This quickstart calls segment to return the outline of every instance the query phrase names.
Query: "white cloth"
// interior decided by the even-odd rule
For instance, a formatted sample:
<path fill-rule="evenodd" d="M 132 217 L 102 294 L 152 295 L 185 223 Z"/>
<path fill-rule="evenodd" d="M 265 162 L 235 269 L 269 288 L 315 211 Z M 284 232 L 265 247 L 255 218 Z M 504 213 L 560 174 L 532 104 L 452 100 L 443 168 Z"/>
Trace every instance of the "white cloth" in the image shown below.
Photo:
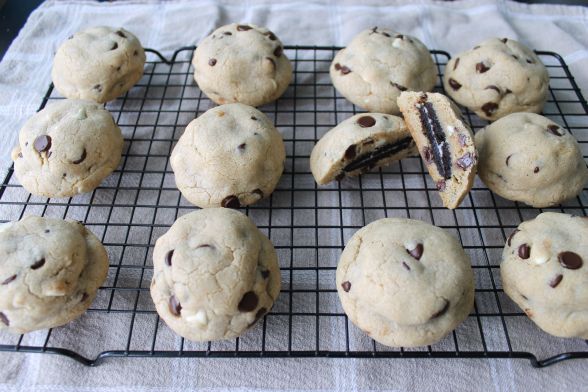
<path fill-rule="evenodd" d="M 33 13 L 0 64 L 0 122 L 3 128 L 3 141 L 0 147 L 0 169 L 5 170 L 10 164 L 9 154 L 21 124 L 37 109 L 50 82 L 50 69 L 54 52 L 61 42 L 74 32 L 93 25 L 123 26 L 137 35 L 145 46 L 159 50 L 168 56 L 181 46 L 196 44 L 215 27 L 235 21 L 250 22 L 266 26 L 276 33 L 286 45 L 345 45 L 359 30 L 377 25 L 389 27 L 418 37 L 430 48 L 445 50 L 453 54 L 471 47 L 489 36 L 507 37 L 519 40 L 533 48 L 558 52 L 564 57 L 581 88 L 588 92 L 588 8 L 545 5 L 525 5 L 504 1 L 479 0 L 444 3 L 428 1 L 369 1 L 357 6 L 350 1 L 309 2 L 251 1 L 244 2 L 212 1 L 129 1 L 109 3 L 67 0 L 46 2 Z M 69 359 L 56 356 L 1 353 L 0 358 L 0 390 L 93 391 L 182 391 L 189 387 L 197 387 L 203 390 L 220 390 L 230 387 L 240 390 L 437 390 L 482 390 L 505 391 L 545 390 L 579 390 L 588 384 L 588 360 L 570 361 L 545 369 L 535 371 L 526 360 L 468 360 L 296 359 L 111 359 L 92 369 L 83 367 Z M 63 328 L 55 331 L 51 342 L 74 341 L 81 352 L 93 355 L 112 344 L 125 340 L 126 331 L 115 314 L 103 315 L 93 313 L 93 317 L 77 322 L 80 328 Z M 585 342 L 573 340 L 563 342 L 537 331 L 523 339 L 544 348 L 539 357 L 557 353 L 563 347 L 567 350 L 586 350 Z M 32 344 L 43 344 L 44 333 L 33 333 L 24 339 Z M 504 344 L 489 339 L 489 349 L 504 350 Z M 101 318 L 109 320 L 94 324 L 87 321 Z M 138 339 L 150 339 L 139 334 Z"/>

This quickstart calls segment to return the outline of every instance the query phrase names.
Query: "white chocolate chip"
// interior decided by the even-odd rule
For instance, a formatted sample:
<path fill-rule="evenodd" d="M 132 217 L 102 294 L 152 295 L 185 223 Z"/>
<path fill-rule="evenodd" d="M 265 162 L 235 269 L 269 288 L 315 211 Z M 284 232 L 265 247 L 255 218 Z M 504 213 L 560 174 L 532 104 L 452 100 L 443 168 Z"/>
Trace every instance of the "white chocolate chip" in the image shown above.
<path fill-rule="evenodd" d="M 416 248 L 418 244 L 417 242 L 413 240 L 409 240 L 404 243 L 405 249 L 410 250 L 412 250 Z"/>
<path fill-rule="evenodd" d="M 186 316 L 186 321 L 191 322 L 195 322 L 201 325 L 202 326 L 206 326 L 208 322 L 207 316 L 205 311 L 204 310 L 200 310 L 195 314 Z"/>
<path fill-rule="evenodd" d="M 447 131 L 449 135 L 452 135 L 456 130 L 454 126 L 449 125 L 448 127 L 447 125 Z"/>
<path fill-rule="evenodd" d="M 550 258 L 550 254 L 547 250 L 542 247 L 533 247 L 531 250 L 531 254 L 530 261 L 536 265 L 540 265 L 546 263 Z"/>
<path fill-rule="evenodd" d="M 396 48 L 400 48 L 401 46 L 402 39 L 401 38 L 397 38 L 393 40 L 392 45 L 392 46 Z"/>

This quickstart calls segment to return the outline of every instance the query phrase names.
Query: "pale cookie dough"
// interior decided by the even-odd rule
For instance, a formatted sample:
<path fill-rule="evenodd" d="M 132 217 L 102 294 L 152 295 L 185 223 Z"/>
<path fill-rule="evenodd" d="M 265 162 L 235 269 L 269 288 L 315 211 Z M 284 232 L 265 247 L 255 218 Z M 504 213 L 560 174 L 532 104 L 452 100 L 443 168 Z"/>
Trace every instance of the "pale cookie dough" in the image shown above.
<path fill-rule="evenodd" d="M 556 205 L 581 193 L 588 180 L 588 171 L 577 140 L 566 130 L 547 118 L 533 113 L 515 113 L 502 118 L 476 133 L 475 141 L 479 152 L 479 176 L 489 189 L 506 199 L 523 202 L 537 208 L 541 208 Z"/>
<path fill-rule="evenodd" d="M 15 333 L 22 333 L 64 325 L 82 315 L 94 300 L 97 290 L 106 278 L 108 270 L 108 257 L 105 249 L 99 239 L 78 222 L 66 221 L 58 219 L 29 216 L 21 220 L 0 225 L 0 328 Z"/>
<path fill-rule="evenodd" d="M 282 43 L 272 32 L 265 28 L 250 24 L 238 24 L 234 23 L 219 28 L 201 41 L 194 53 L 192 64 L 194 68 L 194 78 L 201 90 L 213 101 L 218 104 L 234 103 L 238 102 L 252 106 L 258 106 L 274 101 L 284 93 L 292 78 L 292 65 L 284 53 Z"/>
<path fill-rule="evenodd" d="M 576 337 L 588 340 L 588 252 L 588 218 L 553 212 L 547 212 L 539 215 L 534 219 L 521 223 L 515 231 L 508 237 L 503 253 L 500 268 L 503 288 L 505 292 L 527 315 L 533 322 L 547 333 L 561 337 Z"/>
<path fill-rule="evenodd" d="M 347 244 L 341 256 L 336 273 L 337 290 L 345 313 L 353 323 L 375 340 L 385 345 L 395 347 L 408 347 L 430 345 L 440 340 L 465 320 L 473 307 L 474 297 L 474 287 L 473 274 L 469 258 L 455 238 L 442 229 L 421 221 L 399 218 L 389 218 L 375 221 L 356 232 Z"/>
<path fill-rule="evenodd" d="M 365 31 L 357 35 L 348 46 L 337 53 L 330 66 L 330 74 L 333 84 L 340 94 L 356 105 L 371 112 L 394 114 L 399 114 L 397 99 L 402 91 L 428 91 L 432 90 L 437 80 L 437 69 L 427 48 L 415 37 L 376 27 Z"/>
<path fill-rule="evenodd" d="M 281 135 L 266 116 L 255 108 L 241 104 L 227 104 L 210 109 L 189 124 L 171 154 L 170 162 L 174 172 L 177 186 L 187 200 L 202 208 L 219 206 L 235 208 L 252 204 L 272 193 L 280 178 L 284 168 L 285 148 Z"/>
<path fill-rule="evenodd" d="M 516 41 L 509 39 L 490 38 L 472 49 L 459 54 L 448 61 L 443 79 L 445 91 L 457 102 L 473 111 L 482 118 L 492 121 L 514 112 L 531 112 L 540 113 L 547 98 L 549 83 L 548 71 L 539 58 L 533 51 Z"/>
<path fill-rule="evenodd" d="M 339 180 L 346 176 L 356 176 L 375 168 L 384 166 L 394 161 L 416 154 L 416 146 L 403 120 L 399 117 L 391 115 L 375 113 L 362 113 L 354 116 L 342 122 L 322 136 L 311 152 L 310 165 L 312 173 L 317 183 L 322 185 L 335 180 Z"/>
<path fill-rule="evenodd" d="M 32 194 L 50 197 L 68 197 L 93 190 L 118 166 L 123 148 L 123 138 L 120 130 L 110 113 L 97 103 L 86 101 L 65 99 L 50 104 L 30 118 L 19 131 L 19 145 L 12 150 L 12 157 L 16 176 L 24 188 Z"/>
<path fill-rule="evenodd" d="M 439 93 L 403 92 L 397 101 L 404 116 L 406 123 L 431 176 L 435 183 L 441 197 L 444 206 L 451 209 L 457 208 L 473 186 L 478 160 L 472 131 L 462 116 L 459 109 L 450 99 Z"/>
<path fill-rule="evenodd" d="M 153 254 L 154 273 L 151 285 L 151 295 L 158 313 L 170 328 L 183 337 L 193 341 L 203 341 L 236 338 L 254 324 L 270 310 L 280 291 L 281 279 L 276 253 L 269 239 L 260 232 L 250 218 L 238 211 L 222 208 L 211 208 L 192 212 L 179 218 L 164 235 L 157 240 Z"/>
<path fill-rule="evenodd" d="M 62 95 L 67 98 L 92 100 L 96 102 L 103 103 L 114 99 L 128 91 L 142 77 L 146 58 L 143 48 L 137 37 L 125 29 L 108 27 L 93 27 L 74 34 L 59 47 L 55 55 L 52 71 L 52 79 L 56 89 Z"/>

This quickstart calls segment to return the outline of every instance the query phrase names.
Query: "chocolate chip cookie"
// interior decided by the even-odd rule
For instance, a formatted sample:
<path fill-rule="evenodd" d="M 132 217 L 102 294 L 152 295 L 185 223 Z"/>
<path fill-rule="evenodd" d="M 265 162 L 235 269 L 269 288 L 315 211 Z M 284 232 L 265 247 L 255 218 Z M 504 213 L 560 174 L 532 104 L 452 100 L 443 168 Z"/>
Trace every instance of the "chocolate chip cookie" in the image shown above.
<path fill-rule="evenodd" d="M 281 135 L 266 116 L 255 108 L 241 104 L 227 104 L 210 109 L 189 124 L 171 154 L 170 162 L 174 172 L 177 186 L 187 200 L 200 207 L 227 207 L 236 208 L 249 205 L 271 194 L 278 182 L 283 171 L 285 158 L 285 148 Z"/>
<path fill-rule="evenodd" d="M 322 136 L 313 149 L 310 158 L 310 165 L 312 173 L 317 183 L 322 185 L 335 180 L 339 180 L 346 176 L 356 176 L 377 167 L 384 166 L 396 160 L 416 154 L 416 146 L 403 120 L 399 117 L 391 115 L 376 113 L 366 113 L 356 115 L 342 122 Z"/>
<path fill-rule="evenodd" d="M 473 306 L 474 298 L 474 287 L 473 274 L 469 258 L 455 238 L 442 229 L 421 221 L 398 218 L 389 218 L 375 221 L 356 232 L 347 244 L 341 256 L 336 274 L 337 289 L 344 311 L 353 323 L 375 340 L 387 346 L 400 347 L 422 346 L 435 343 L 453 330 L 467 317 Z"/>
<path fill-rule="evenodd" d="M 30 118 L 19 131 L 19 145 L 12 150 L 12 157 L 16 176 L 24 188 L 32 194 L 50 197 L 67 197 L 93 190 L 117 167 L 120 160 L 123 146 L 123 140 L 121 132 L 110 113 L 97 103 L 88 101 L 64 99 L 51 103 Z"/>
<path fill-rule="evenodd" d="M 538 57 L 533 51 L 516 41 L 509 39 L 490 38 L 472 49 L 457 55 L 447 63 L 443 80 L 445 91 L 458 103 L 469 108 L 482 118 L 492 121 L 514 112 L 541 112 L 547 97 L 549 84 L 549 77 L 546 68 Z"/>
<path fill-rule="evenodd" d="M 535 113 L 514 113 L 502 118 L 476 133 L 475 141 L 479 152 L 479 176 L 489 189 L 506 199 L 523 202 L 537 208 L 552 206 L 579 195 L 588 180 L 588 171 L 578 143 L 571 133 L 549 119 Z"/>
<path fill-rule="evenodd" d="M 105 280 L 108 269 L 108 257 L 105 249 L 99 239 L 78 222 L 65 221 L 58 219 L 29 216 L 17 222 L 12 222 L 0 225 L 0 328 L 15 333 L 24 333 L 40 329 L 50 328 L 63 325 L 83 314 L 95 298 L 97 289 Z"/>
<path fill-rule="evenodd" d="M 282 43 L 275 34 L 266 28 L 250 24 L 238 24 L 234 23 L 219 28 L 201 41 L 194 53 L 192 64 L 194 68 L 194 78 L 201 90 L 213 101 L 218 104 L 235 103 L 241 103 L 253 106 L 258 106 L 274 101 L 284 93 L 292 77 L 292 65 L 284 53 Z"/>
<path fill-rule="evenodd" d="M 504 291 L 540 328 L 550 334 L 561 337 L 576 337 L 588 339 L 588 254 L 588 218 L 559 213 L 546 212 L 539 215 L 534 219 L 521 223 L 508 238 L 503 253 L 500 269 Z"/>
<path fill-rule="evenodd" d="M 189 213 L 179 218 L 164 235 L 157 240 L 153 254 L 154 273 L 151 285 L 151 295 L 160 316 L 172 330 L 188 340 L 201 341 L 235 338 L 241 334 L 270 310 L 280 291 L 281 279 L 275 250 L 269 239 L 262 234 L 248 217 L 235 210 L 220 208 L 210 208 Z"/>
<path fill-rule="evenodd" d="M 451 209 L 458 207 L 473 185 L 478 160 L 472 131 L 463 118 L 458 107 L 443 95 L 437 93 L 403 92 L 398 99 L 398 104 L 404 116 L 406 123 L 431 176 L 435 183 L 441 197 L 444 206 Z"/>
<path fill-rule="evenodd" d="M 371 112 L 398 114 L 397 98 L 402 91 L 430 91 L 434 86 L 437 79 L 437 70 L 429 52 L 423 43 L 414 37 L 383 28 L 374 27 L 359 34 L 352 40 L 348 46 L 337 53 L 330 66 L 330 75 L 333 83 L 338 92 L 354 104 Z"/>
<path fill-rule="evenodd" d="M 59 47 L 55 55 L 52 71 L 52 79 L 56 89 L 62 95 L 67 98 L 92 100 L 101 103 L 112 100 L 125 93 L 142 78 L 146 58 L 143 48 L 137 37 L 125 29 L 101 26 L 91 28 L 74 34 Z"/>

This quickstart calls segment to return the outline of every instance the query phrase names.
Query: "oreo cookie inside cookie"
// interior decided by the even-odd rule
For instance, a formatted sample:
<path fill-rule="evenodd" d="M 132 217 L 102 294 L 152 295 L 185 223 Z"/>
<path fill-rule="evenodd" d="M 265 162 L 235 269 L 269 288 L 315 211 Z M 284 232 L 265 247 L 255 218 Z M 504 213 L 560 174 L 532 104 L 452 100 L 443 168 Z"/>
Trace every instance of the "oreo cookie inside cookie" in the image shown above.
<path fill-rule="evenodd" d="M 407 137 L 397 141 L 394 143 L 388 143 L 360 155 L 346 165 L 343 169 L 344 172 L 351 172 L 360 169 L 368 168 L 368 170 L 377 165 L 379 161 L 388 158 L 409 147 L 413 141 L 412 137 Z"/>
<path fill-rule="evenodd" d="M 432 103 L 428 102 L 424 102 L 417 106 L 419 113 L 421 123 L 429 143 L 431 145 L 432 157 L 439 173 L 444 179 L 451 179 L 451 158 L 449 150 L 449 144 L 447 143 L 445 134 L 442 128 Z"/>

